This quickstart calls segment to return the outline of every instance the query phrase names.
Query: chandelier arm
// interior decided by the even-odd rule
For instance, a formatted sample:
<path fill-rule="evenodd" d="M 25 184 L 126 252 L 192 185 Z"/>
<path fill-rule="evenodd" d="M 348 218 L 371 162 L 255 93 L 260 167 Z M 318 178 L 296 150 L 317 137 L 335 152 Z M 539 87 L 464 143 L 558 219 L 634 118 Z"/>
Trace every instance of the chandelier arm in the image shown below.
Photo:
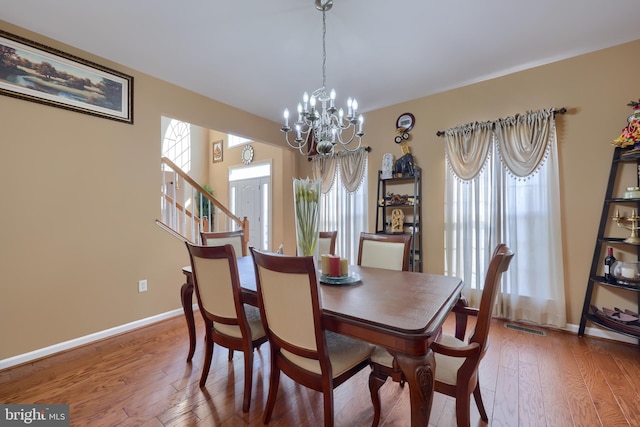
<path fill-rule="evenodd" d="M 348 145 L 352 143 L 356 135 L 356 130 L 354 126 L 352 133 L 346 142 L 343 138 L 343 133 L 341 132 L 337 133 L 336 137 L 339 143 L 345 147 L 346 149 L 346 145 Z"/>
<path fill-rule="evenodd" d="M 311 138 L 312 132 L 306 131 L 308 132 L 300 132 L 301 139 L 296 138 L 293 144 L 289 140 L 287 131 L 285 134 L 286 135 L 285 139 L 287 143 L 290 147 L 299 151 L 302 155 L 307 156 L 311 155 L 313 150 L 313 146 Z"/>

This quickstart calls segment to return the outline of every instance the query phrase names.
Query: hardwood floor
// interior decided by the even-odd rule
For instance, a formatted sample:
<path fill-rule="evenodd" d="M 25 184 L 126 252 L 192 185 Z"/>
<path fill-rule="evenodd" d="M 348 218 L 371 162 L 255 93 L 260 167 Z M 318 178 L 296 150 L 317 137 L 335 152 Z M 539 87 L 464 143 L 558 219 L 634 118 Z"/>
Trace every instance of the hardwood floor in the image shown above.
<path fill-rule="evenodd" d="M 216 346 L 209 378 L 204 389 L 198 387 L 202 357 L 202 319 L 197 314 L 198 346 L 192 363 L 185 363 L 188 341 L 184 317 L 178 317 L 25 365 L 0 371 L 0 403 L 69 403 L 71 426 L 260 426 L 268 389 L 269 354 L 267 344 L 255 353 L 252 407 L 248 413 L 242 413 L 243 356 L 237 351 L 232 362 L 227 362 L 227 350 Z M 491 331 L 491 346 L 481 365 L 480 375 L 483 397 L 492 426 L 551 426 L 640 426 L 640 347 L 573 335 L 556 331 L 548 331 L 545 337 L 505 328 L 501 320 L 494 320 Z M 323 421 L 322 398 L 320 394 L 295 384 L 283 374 L 277 402 L 270 425 L 318 427 Z M 367 385 L 369 370 L 365 370 L 335 390 L 335 426 L 366 426 L 371 424 L 373 412 Z M 381 426 L 406 426 L 410 425 L 408 390 L 389 380 L 380 391 L 382 403 Z M 435 394 L 429 426 L 455 426 L 455 404 L 452 398 Z M 483 425 L 472 399 L 472 426 Z M 445 326 L 446 331 L 453 333 L 453 321 L 450 317 Z"/>

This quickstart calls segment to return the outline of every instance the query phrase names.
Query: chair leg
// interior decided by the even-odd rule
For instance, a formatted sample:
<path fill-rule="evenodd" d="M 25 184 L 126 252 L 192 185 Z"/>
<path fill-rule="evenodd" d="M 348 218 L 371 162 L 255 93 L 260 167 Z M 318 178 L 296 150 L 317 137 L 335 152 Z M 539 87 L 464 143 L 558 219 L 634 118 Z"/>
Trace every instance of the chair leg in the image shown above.
<path fill-rule="evenodd" d="M 279 384 L 280 370 L 275 359 L 277 356 L 272 353 L 271 356 L 272 357 L 271 368 L 269 386 L 268 396 L 263 416 L 263 423 L 268 425 L 275 405 Z"/>
<path fill-rule="evenodd" d="M 207 379 L 211 364 L 212 360 L 213 353 L 214 343 L 210 336 L 208 334 L 205 340 L 205 355 L 201 378 L 199 384 L 200 387 L 204 387 Z"/>
<path fill-rule="evenodd" d="M 372 427 L 377 427 L 379 423 L 381 415 L 381 404 L 379 396 L 379 390 L 386 380 L 386 378 L 381 378 L 375 374 L 373 369 L 369 377 L 369 386 L 371 397 L 372 402 L 374 410 L 374 415 L 372 423 Z"/>
<path fill-rule="evenodd" d="M 252 390 L 252 379 L 253 357 L 253 349 L 249 348 L 244 351 L 244 373 L 245 377 L 244 384 L 243 412 L 249 412 Z"/>
<path fill-rule="evenodd" d="M 470 395 L 466 393 L 460 396 L 460 393 L 456 393 L 456 411 L 457 427 L 470 427 Z"/>
<path fill-rule="evenodd" d="M 333 427 L 334 423 L 333 388 L 333 384 L 330 380 L 329 385 L 323 392 L 324 404 L 324 427 Z"/>
<path fill-rule="evenodd" d="M 479 411 L 481 418 L 484 422 L 488 422 L 488 416 L 485 409 L 482 398 L 480 389 L 479 382 L 476 385 L 476 387 L 473 392 L 474 398 L 475 401 Z"/>

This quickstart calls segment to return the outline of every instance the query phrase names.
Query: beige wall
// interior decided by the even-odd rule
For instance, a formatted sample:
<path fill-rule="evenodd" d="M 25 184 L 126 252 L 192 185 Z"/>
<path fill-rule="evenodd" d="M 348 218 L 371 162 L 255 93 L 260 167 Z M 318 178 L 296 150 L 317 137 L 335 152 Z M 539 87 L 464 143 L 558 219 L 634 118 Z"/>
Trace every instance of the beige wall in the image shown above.
<path fill-rule="evenodd" d="M 3 201 L 0 211 L 0 234 L 2 241 L 0 300 L 0 360 L 179 308 L 178 289 L 183 280 L 180 268 L 188 262 L 184 245 L 153 224 L 159 213 L 161 116 L 176 118 L 209 129 L 240 134 L 264 143 L 283 144 L 278 125 L 167 83 L 47 39 L 0 21 L 1 28 L 135 76 L 135 122 L 133 126 L 0 95 Z M 400 153 L 393 140 L 396 117 L 407 111 L 417 116 L 410 147 L 423 171 L 425 271 L 442 272 L 444 152 L 442 139 L 435 136 L 437 130 L 477 120 L 488 120 L 546 107 L 568 107 L 569 114 L 558 117 L 561 180 L 565 278 L 569 322 L 578 323 L 593 250 L 612 151 L 610 141 L 617 136 L 631 110 L 624 104 L 639 97 L 640 41 L 635 42 L 375 111 L 366 113 L 366 143 L 372 146 L 369 171 L 371 225 L 373 229 L 377 169 L 385 152 Z M 292 224 L 291 176 L 308 175 L 308 161 L 292 152 L 275 153 L 256 148 L 256 159 L 274 162 L 274 185 L 281 185 L 280 193 L 274 192 L 274 244 L 280 235 L 287 248 L 295 248 Z M 228 161 L 239 164 L 239 153 L 225 151 L 225 163 L 216 164 L 214 175 L 227 173 Z M 150 291 L 139 295 L 136 281 L 147 278 Z M 601 291 L 599 303 L 613 297 Z M 634 301 L 625 296 L 629 308 Z M 41 191 L 36 197 L 29 189 Z"/>
<path fill-rule="evenodd" d="M 367 143 L 371 145 L 369 184 L 371 191 L 370 203 L 372 212 L 375 205 L 376 176 L 373 172 L 381 167 L 383 153 L 389 152 L 400 155 L 399 147 L 393 142 L 395 120 L 401 113 L 410 112 L 416 116 L 416 124 L 409 144 L 418 164 L 423 168 L 423 214 L 426 221 L 423 239 L 425 271 L 441 272 L 443 268 L 444 147 L 442 138 L 436 136 L 437 131 L 468 122 L 490 120 L 547 107 L 568 107 L 569 113 L 557 117 L 562 206 L 562 234 L 564 254 L 568 321 L 573 324 L 579 323 L 613 150 L 610 142 L 619 135 L 631 110 L 626 104 L 640 97 L 640 84 L 637 76 L 640 65 L 640 40 L 631 43 L 566 60 L 368 113 L 366 119 Z M 613 306 L 614 302 L 630 308 L 637 307 L 636 294 L 619 292 L 617 298 L 608 290 L 597 291 L 598 305 Z M 632 177 L 624 187 L 635 183 Z M 373 229 L 374 216 L 369 225 Z"/>
<path fill-rule="evenodd" d="M 4 186 L 0 211 L 0 238 L 3 244 L 0 265 L 0 360 L 180 308 L 178 290 L 183 280 L 181 267 L 189 263 L 184 245 L 154 224 L 159 215 L 161 116 L 183 120 L 201 127 L 246 135 L 261 141 L 274 141 L 277 145 L 281 139 L 278 125 L 186 90 L 45 38 L 0 21 L 0 28 L 118 70 L 134 76 L 134 126 L 0 95 L 2 179 Z M 137 293 L 137 281 L 148 279 L 148 293 Z M 295 168 L 287 166 L 280 168 L 289 174 Z"/>

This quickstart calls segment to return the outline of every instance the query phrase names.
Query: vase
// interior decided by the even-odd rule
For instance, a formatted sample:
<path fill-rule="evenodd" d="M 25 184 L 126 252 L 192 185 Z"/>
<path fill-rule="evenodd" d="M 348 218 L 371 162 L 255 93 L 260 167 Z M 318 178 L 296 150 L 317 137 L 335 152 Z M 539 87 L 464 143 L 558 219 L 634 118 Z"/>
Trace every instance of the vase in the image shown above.
<path fill-rule="evenodd" d="M 296 234 L 297 252 L 298 256 L 313 256 L 318 263 L 320 215 L 320 202 L 321 180 L 312 180 L 308 179 L 294 179 L 293 181 Z"/>

